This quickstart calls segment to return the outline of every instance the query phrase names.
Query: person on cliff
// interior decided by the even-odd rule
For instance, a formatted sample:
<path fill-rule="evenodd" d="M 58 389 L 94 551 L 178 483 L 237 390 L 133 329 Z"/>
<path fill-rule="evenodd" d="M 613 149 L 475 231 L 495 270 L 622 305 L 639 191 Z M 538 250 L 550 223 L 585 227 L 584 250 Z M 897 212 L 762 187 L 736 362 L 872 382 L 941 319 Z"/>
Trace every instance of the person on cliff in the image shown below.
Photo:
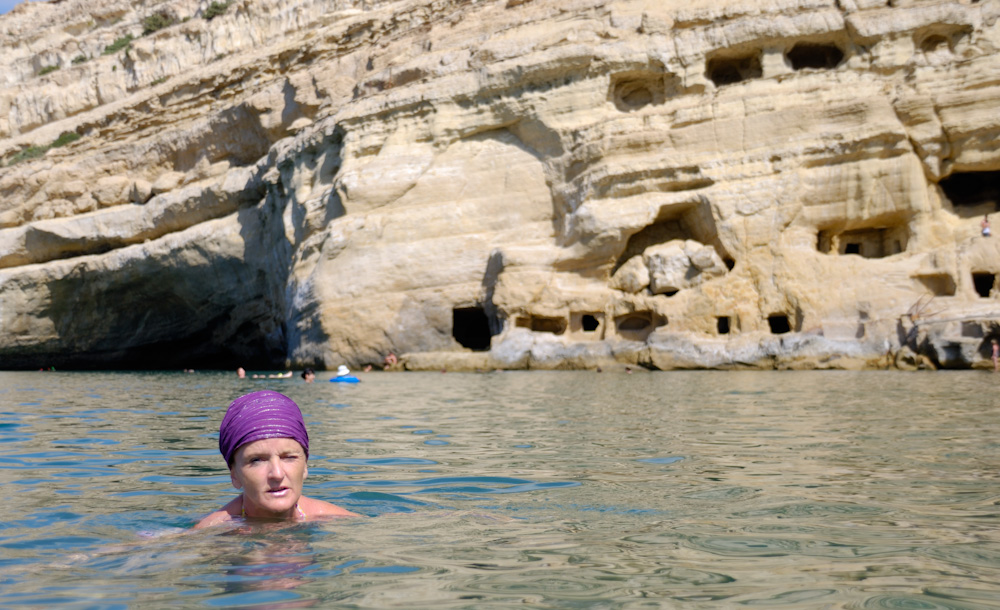
<path fill-rule="evenodd" d="M 994 368 L 994 372 L 1000 372 L 1000 342 L 994 338 L 991 343 L 992 343 L 991 350 L 991 357 L 993 364 Z"/>
<path fill-rule="evenodd" d="M 320 518 L 360 516 L 335 504 L 302 496 L 302 484 L 308 473 L 309 440 L 302 415 L 296 403 L 286 396 L 275 391 L 263 390 L 241 396 L 231 403 L 220 425 L 219 449 L 229 468 L 232 485 L 241 491 L 240 495 L 198 522 L 195 529 L 230 523 L 239 520 L 305 521 Z"/>
<path fill-rule="evenodd" d="M 990 222 L 988 218 L 988 214 L 986 214 L 981 222 L 981 233 L 983 237 L 987 237 L 991 236 L 991 229 Z"/>

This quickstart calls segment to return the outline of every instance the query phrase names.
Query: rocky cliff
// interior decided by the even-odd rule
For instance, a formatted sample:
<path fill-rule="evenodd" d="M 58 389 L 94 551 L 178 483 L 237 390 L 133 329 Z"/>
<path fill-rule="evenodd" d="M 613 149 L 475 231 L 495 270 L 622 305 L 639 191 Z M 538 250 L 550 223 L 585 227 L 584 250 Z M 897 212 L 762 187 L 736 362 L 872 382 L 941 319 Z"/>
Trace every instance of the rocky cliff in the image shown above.
<path fill-rule="evenodd" d="M 0 20 L 0 367 L 358 366 L 396 352 L 405 368 L 820 368 L 989 366 L 989 340 L 1000 335 L 1000 236 L 982 237 L 980 229 L 1000 202 L 1000 0 L 230 0 L 52 0 L 21 5 Z"/>

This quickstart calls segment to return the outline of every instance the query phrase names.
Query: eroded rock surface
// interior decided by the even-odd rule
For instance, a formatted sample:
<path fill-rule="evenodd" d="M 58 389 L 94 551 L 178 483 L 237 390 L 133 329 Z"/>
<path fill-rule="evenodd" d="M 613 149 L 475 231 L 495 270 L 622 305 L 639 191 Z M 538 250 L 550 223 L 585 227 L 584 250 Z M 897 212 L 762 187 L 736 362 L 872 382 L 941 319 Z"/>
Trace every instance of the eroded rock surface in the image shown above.
<path fill-rule="evenodd" d="M 1000 336 L 1000 237 L 981 237 L 980 221 L 993 218 L 1000 200 L 1000 1 L 781 0 L 625 0 L 435 1 L 234 0 L 210 20 L 208 1 L 61 0 L 29 3 L 0 18 L 0 353 L 0 366 L 358 366 L 401 353 L 403 368 L 900 368 L 989 366 L 989 340 Z M 153 14 L 169 26 L 145 34 Z"/>

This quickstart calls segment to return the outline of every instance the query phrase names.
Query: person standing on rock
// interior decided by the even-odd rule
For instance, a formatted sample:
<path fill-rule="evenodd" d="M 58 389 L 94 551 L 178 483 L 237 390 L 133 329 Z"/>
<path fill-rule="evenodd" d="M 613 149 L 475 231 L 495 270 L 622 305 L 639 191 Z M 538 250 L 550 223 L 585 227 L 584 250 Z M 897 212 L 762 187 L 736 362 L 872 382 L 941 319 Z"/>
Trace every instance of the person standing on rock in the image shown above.
<path fill-rule="evenodd" d="M 987 237 L 991 236 L 991 229 L 990 222 L 988 218 L 988 214 L 986 214 L 981 222 L 981 233 L 983 237 Z"/>
<path fill-rule="evenodd" d="M 203 518 L 195 525 L 196 529 L 244 520 L 305 521 L 321 518 L 361 516 L 339 506 L 302 495 L 302 484 L 308 473 L 309 440 L 302 415 L 296 403 L 286 396 L 275 391 L 263 390 L 241 396 L 231 403 L 220 425 L 219 448 L 229 467 L 232 485 L 242 493 L 220 509 Z"/>
<path fill-rule="evenodd" d="M 992 348 L 991 357 L 993 364 L 994 368 L 994 372 L 1000 372 L 1000 343 L 995 337 L 992 341 Z"/>

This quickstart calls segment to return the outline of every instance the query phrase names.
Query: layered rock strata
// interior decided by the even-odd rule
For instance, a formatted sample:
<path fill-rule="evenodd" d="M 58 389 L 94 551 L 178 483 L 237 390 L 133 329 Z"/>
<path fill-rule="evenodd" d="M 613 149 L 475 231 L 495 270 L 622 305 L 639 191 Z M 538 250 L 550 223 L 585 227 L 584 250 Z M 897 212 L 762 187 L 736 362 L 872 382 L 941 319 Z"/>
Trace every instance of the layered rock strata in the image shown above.
<path fill-rule="evenodd" d="M 1000 201 L 1000 1 L 749 0 L 743 1 L 546 0 L 204 1 L 55 0 L 25 4 L 0 19 L 0 312 L 0 366 L 358 366 L 401 353 L 403 368 L 959 368 L 989 366 L 990 340 L 1000 336 L 1000 238 L 980 235 Z"/>

